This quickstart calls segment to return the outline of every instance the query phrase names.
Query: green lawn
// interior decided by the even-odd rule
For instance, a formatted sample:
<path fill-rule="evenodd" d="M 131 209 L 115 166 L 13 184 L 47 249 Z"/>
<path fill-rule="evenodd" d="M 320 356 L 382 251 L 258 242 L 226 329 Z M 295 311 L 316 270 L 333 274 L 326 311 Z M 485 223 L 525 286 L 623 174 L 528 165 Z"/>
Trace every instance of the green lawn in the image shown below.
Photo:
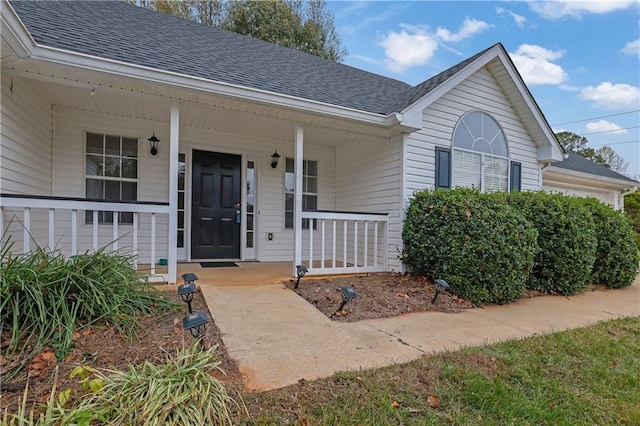
<path fill-rule="evenodd" d="M 338 374 L 328 379 L 303 383 L 267 393 L 244 395 L 244 400 L 251 417 L 244 416 L 243 421 L 247 424 L 369 425 L 458 424 L 530 424 L 534 425 L 621 424 L 640 425 L 640 318 L 629 318 L 599 324 L 591 327 L 527 339 L 429 356 L 411 363 L 377 370 Z"/>

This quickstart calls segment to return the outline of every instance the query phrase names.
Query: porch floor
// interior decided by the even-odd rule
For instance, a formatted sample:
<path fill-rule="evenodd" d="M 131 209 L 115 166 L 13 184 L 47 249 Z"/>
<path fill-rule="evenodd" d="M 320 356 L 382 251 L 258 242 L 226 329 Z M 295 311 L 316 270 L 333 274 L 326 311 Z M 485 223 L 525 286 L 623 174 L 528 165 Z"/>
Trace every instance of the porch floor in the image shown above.
<path fill-rule="evenodd" d="M 203 268 L 199 262 L 183 263 L 178 263 L 177 272 L 177 284 L 180 285 L 183 281 L 181 276 L 186 273 L 195 273 L 198 277 L 197 284 L 228 285 L 233 286 L 240 285 L 278 284 L 285 282 L 293 277 L 291 261 L 281 262 L 244 262 L 236 261 L 237 267 L 221 267 Z"/>

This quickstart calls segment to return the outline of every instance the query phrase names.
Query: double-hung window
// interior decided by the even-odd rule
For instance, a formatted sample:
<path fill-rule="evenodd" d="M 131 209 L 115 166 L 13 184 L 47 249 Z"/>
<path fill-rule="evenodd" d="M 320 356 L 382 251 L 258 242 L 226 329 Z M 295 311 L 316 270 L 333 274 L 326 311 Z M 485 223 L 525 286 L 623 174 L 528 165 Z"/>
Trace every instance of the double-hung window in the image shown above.
<path fill-rule="evenodd" d="M 97 133 L 86 133 L 86 144 L 85 195 L 87 199 L 114 201 L 136 201 L 138 189 L 138 139 Z M 113 223 L 113 212 L 100 211 L 98 215 L 98 223 Z M 119 223 L 133 223 L 133 213 L 122 212 L 119 216 Z M 87 223 L 93 223 L 93 211 L 87 211 L 85 219 Z"/>
<path fill-rule="evenodd" d="M 307 160 L 303 160 L 302 193 L 303 191 L 302 202 L 302 210 L 310 211 L 317 210 L 318 190 L 318 166 L 317 161 Z M 294 160 L 290 158 L 285 158 L 285 229 L 292 229 L 294 225 L 294 199 L 295 177 L 295 167 Z M 304 219 L 302 225 L 304 229 L 309 229 L 309 219 Z"/>
<path fill-rule="evenodd" d="M 495 120 L 488 114 L 478 111 L 473 111 L 464 115 L 457 124 L 453 136 L 452 169 L 451 178 L 453 187 L 459 186 L 464 187 L 474 187 L 483 192 L 496 191 L 507 191 L 509 187 L 509 177 L 510 165 L 507 144 L 503 131 Z"/>

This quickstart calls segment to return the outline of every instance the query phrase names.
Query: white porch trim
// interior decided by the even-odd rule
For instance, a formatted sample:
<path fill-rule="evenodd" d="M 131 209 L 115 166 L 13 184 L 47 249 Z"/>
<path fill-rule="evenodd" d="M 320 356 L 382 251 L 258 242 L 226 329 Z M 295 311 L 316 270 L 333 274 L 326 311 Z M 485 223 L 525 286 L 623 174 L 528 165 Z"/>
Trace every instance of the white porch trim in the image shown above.
<path fill-rule="evenodd" d="M 295 169 L 294 204 L 294 261 L 292 267 L 293 276 L 296 276 L 296 265 L 300 265 L 302 261 L 302 198 L 303 200 L 302 187 L 303 159 L 304 131 L 302 125 L 296 124 L 295 131 L 294 165 Z"/>
<path fill-rule="evenodd" d="M 178 105 L 172 105 L 170 119 L 170 139 L 169 172 L 169 224 L 168 247 L 168 275 L 167 280 L 168 284 L 175 284 L 177 281 L 177 237 L 178 193 L 177 189 L 178 179 L 179 132 L 180 114 L 180 109 Z"/>

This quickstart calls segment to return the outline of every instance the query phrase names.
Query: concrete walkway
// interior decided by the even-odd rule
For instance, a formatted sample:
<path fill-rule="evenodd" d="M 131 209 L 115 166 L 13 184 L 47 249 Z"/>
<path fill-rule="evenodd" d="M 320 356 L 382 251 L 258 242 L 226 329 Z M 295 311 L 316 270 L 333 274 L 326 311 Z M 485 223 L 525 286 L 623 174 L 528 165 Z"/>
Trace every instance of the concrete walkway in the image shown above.
<path fill-rule="evenodd" d="M 240 286 L 201 285 L 202 292 L 215 322 L 220 329 L 229 354 L 236 362 L 243 377 L 246 390 L 259 391 L 283 387 L 305 379 L 310 380 L 329 376 L 338 371 L 354 371 L 407 362 L 418 358 L 424 354 L 525 337 L 589 325 L 602 320 L 631 316 L 640 316 L 640 278 L 633 285 L 624 289 L 590 292 L 570 297 L 548 296 L 523 300 L 507 305 L 473 309 L 455 314 L 432 312 L 406 314 L 398 317 L 347 323 L 333 322 L 292 291 L 279 284 Z"/>

